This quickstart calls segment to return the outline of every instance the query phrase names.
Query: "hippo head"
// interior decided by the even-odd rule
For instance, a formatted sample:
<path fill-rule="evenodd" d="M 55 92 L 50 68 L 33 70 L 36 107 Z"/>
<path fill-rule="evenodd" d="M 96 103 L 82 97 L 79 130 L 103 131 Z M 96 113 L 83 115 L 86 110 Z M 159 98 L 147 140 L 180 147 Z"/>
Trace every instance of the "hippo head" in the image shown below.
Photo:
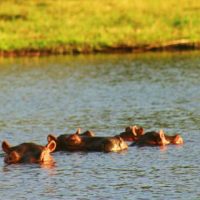
<path fill-rule="evenodd" d="M 163 146 L 170 143 L 169 142 L 165 137 L 165 135 L 163 131 L 163 130 L 158 131 L 160 132 L 153 131 L 147 132 L 143 135 L 140 136 L 138 140 L 137 140 L 134 142 L 138 145 L 144 146 L 142 145 L 159 146 Z"/>
<path fill-rule="evenodd" d="M 85 136 L 92 137 L 93 133 L 94 132 L 88 131 L 87 131 L 84 133 L 80 135 L 81 130 L 79 127 L 76 132 L 73 134 L 64 134 L 57 137 L 51 134 L 49 134 L 47 138 L 48 142 L 52 141 L 56 142 L 56 147 L 55 151 L 57 151 L 70 150 L 68 149 L 72 146 L 76 146 L 81 143 L 81 136 Z"/>
<path fill-rule="evenodd" d="M 130 126 L 125 128 L 125 132 L 123 132 L 120 134 L 120 138 L 121 137 L 126 141 L 134 141 L 138 140 L 139 137 L 144 134 L 144 129 L 142 127 L 138 126 Z"/>
<path fill-rule="evenodd" d="M 147 144 L 159 146 L 163 146 L 170 143 L 169 142 L 167 139 L 166 139 L 164 131 L 162 129 L 158 132 L 154 131 L 150 132 L 148 132 L 143 136 L 148 136 L 146 137 L 145 137 L 145 141 Z"/>
<path fill-rule="evenodd" d="M 56 143 L 53 141 L 49 142 L 46 146 L 43 146 L 32 143 L 23 143 L 19 145 L 15 146 L 12 147 L 7 141 L 3 141 L 2 144 L 2 148 L 3 150 L 6 154 L 4 159 L 5 163 L 9 164 L 22 163 L 40 163 L 52 160 L 50 153 L 54 151 L 56 147 Z"/>
<path fill-rule="evenodd" d="M 178 134 L 173 135 L 175 136 L 171 136 L 165 135 L 166 139 L 171 143 L 169 144 L 178 144 L 176 145 L 180 144 L 183 144 L 184 143 L 183 138 Z"/>

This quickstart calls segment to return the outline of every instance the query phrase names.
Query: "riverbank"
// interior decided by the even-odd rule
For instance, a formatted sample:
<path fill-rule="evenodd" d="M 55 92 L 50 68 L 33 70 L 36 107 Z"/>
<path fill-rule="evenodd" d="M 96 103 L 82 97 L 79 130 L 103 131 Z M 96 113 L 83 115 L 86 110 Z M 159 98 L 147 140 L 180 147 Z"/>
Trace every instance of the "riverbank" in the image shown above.
<path fill-rule="evenodd" d="M 107 53 L 137 53 L 152 52 L 156 52 L 169 51 L 173 52 L 174 51 L 183 51 L 200 50 L 200 42 L 192 42 L 186 41 L 182 40 L 184 41 L 175 41 L 164 44 L 155 44 L 139 46 L 126 46 L 124 45 L 112 47 L 106 47 L 98 49 L 92 49 L 88 47 L 79 48 L 73 47 L 59 47 L 51 49 L 25 49 L 6 51 L 1 51 L 0 53 L 0 57 L 6 57 L 27 56 L 41 56 L 58 55 L 62 55 L 71 54 L 69 55 L 76 54 L 86 54 Z"/>
<path fill-rule="evenodd" d="M 58 54 L 78 54 L 99 53 L 132 52 L 161 51 L 166 50 L 174 51 L 200 49 L 200 4 L 194 0 L 181 0 L 178 4 L 172 0 L 165 2 L 158 0 L 143 0 L 139 1 L 133 0 L 127 0 L 119 1 L 113 0 L 104 2 L 85 0 L 87 1 L 56 1 L 46 0 L 36 1 L 32 0 L 28 1 L 4 0 L 0 2 L 0 7 L 5 9 L 0 9 L 0 56 L 34 56 Z"/>

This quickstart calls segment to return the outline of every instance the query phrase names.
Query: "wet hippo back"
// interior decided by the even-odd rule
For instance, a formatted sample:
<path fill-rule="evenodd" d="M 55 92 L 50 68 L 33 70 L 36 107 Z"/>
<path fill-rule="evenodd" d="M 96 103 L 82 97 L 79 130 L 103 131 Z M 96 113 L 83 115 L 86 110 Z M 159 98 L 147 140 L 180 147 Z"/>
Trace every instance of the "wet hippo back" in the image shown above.
<path fill-rule="evenodd" d="M 114 151 L 115 152 L 127 149 L 128 147 L 128 146 L 124 140 L 120 137 L 118 136 L 114 136 L 116 137 L 98 137 L 82 138 L 83 145 L 86 151 L 97 151 L 110 152 Z"/>

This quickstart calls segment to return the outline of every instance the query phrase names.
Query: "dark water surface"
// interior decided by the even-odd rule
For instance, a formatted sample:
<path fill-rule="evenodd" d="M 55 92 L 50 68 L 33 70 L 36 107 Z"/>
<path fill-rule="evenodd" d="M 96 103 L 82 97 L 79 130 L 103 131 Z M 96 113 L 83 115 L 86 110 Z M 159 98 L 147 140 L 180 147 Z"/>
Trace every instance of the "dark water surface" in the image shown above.
<path fill-rule="evenodd" d="M 132 147 L 127 151 L 119 153 L 62 153 L 58 152 L 53 154 L 56 164 L 52 166 L 27 165 L 12 165 L 8 166 L 3 163 L 3 152 L 0 150 L 0 199 L 117 199 L 200 199 L 200 144 L 200 53 L 195 53 L 168 54 L 116 55 L 75 56 L 40 58 L 16 58 L 0 60 L 0 127 L 1 141 L 7 140 L 14 145 L 28 141 L 46 144 L 46 137 L 50 133 L 57 135 L 64 133 L 73 133 L 79 126 L 84 130 L 91 129 L 99 135 L 109 136 L 118 134 L 128 125 L 139 124 L 147 130 L 157 130 L 161 128 L 171 134 L 178 132 L 184 137 L 185 144 L 181 146 L 168 146 L 162 149 L 155 147 L 146 147 L 140 148 Z"/>

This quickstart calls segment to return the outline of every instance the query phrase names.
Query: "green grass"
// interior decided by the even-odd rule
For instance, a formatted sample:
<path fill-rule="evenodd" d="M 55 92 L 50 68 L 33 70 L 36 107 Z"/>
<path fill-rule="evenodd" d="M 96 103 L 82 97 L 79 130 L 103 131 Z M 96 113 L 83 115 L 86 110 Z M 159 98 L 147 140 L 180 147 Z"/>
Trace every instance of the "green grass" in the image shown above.
<path fill-rule="evenodd" d="M 74 48 L 80 51 L 86 47 L 91 50 L 96 49 L 101 49 L 107 47 L 116 47 L 120 45 L 124 45 L 128 46 L 150 44 L 156 43 L 160 44 L 171 41 L 183 39 L 193 42 L 200 42 L 200 3 L 196 0 L 181 0 L 177 1 L 171 0 L 108 0 L 55 0 L 0 0 L 0 51 L 8 51 L 24 49 L 53 49 L 57 50 L 64 48 L 69 50 Z"/>

